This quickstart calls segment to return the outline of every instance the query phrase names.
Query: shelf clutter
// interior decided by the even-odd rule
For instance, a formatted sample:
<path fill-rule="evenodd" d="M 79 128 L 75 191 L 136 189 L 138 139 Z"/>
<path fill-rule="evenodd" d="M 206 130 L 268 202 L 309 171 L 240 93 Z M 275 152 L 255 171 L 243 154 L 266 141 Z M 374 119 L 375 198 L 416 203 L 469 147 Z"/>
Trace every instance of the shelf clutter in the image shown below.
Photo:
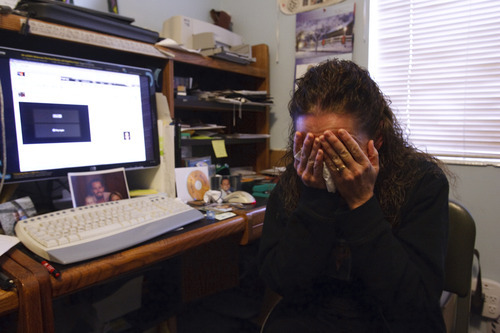
<path fill-rule="evenodd" d="M 210 103 L 219 104 L 232 107 L 233 115 L 232 127 L 236 125 L 236 111 L 238 114 L 238 118 L 242 119 L 242 113 L 247 106 L 256 107 L 263 107 L 273 105 L 272 97 L 268 95 L 267 91 L 229 90 L 221 91 L 191 91 L 191 95 L 177 94 L 176 107 L 185 107 L 189 105 L 195 109 L 210 108 Z M 181 129 L 182 139 L 212 139 L 216 138 L 223 139 L 262 139 L 269 138 L 270 134 L 226 132 L 227 126 L 216 123 L 205 123 L 201 122 L 197 119 L 192 119 L 188 121 L 181 122 Z M 181 91 L 185 91 L 182 86 Z M 253 108 L 253 110 L 258 110 L 258 108 Z"/>
<path fill-rule="evenodd" d="M 164 39 L 157 44 L 159 45 L 199 54 L 204 56 L 208 56 L 240 64 L 248 64 L 256 61 L 256 58 L 252 57 L 252 49 L 250 45 L 244 43 L 242 36 L 235 33 L 224 27 L 187 17 L 178 15 L 171 17 L 164 21 L 161 35 Z"/>
<path fill-rule="evenodd" d="M 273 100 L 267 91 L 239 90 L 234 90 L 226 89 L 228 90 L 208 91 L 203 91 L 195 92 L 195 95 L 197 95 L 199 100 L 214 101 L 214 102 L 241 105 L 269 106 L 273 105 Z"/>
<path fill-rule="evenodd" d="M 242 64 L 248 64 L 257 60 L 252 57 L 250 45 L 246 44 L 241 45 L 233 46 L 226 47 L 228 46 L 213 47 L 206 49 L 202 49 L 199 53 L 205 56 L 210 56 L 215 58 L 229 61 Z"/>
<path fill-rule="evenodd" d="M 174 50 L 176 57 L 171 59 L 173 72 L 172 107 L 175 111 L 175 120 L 181 124 L 180 135 L 181 159 L 194 158 L 211 154 L 212 160 L 222 164 L 226 163 L 232 167 L 242 167 L 251 166 L 254 172 L 269 168 L 269 113 L 273 103 L 273 99 L 269 92 L 268 48 L 265 44 L 252 47 L 257 59 L 256 63 L 245 65 L 227 62 L 222 60 L 204 57 L 200 55 Z M 223 139 L 228 157 L 220 160 L 212 151 L 212 142 Z"/>

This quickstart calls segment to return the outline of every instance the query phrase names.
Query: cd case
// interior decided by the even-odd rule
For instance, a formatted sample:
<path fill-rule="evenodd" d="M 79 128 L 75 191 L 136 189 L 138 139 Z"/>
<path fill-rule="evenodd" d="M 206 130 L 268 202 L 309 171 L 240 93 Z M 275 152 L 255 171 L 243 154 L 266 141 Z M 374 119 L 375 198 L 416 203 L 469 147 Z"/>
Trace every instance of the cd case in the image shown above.
<path fill-rule="evenodd" d="M 180 199 L 185 202 L 196 200 L 203 200 L 203 197 L 206 191 L 210 190 L 210 186 L 208 174 L 208 166 L 201 166 L 199 167 L 194 167 L 176 168 L 175 173 L 177 196 Z"/>

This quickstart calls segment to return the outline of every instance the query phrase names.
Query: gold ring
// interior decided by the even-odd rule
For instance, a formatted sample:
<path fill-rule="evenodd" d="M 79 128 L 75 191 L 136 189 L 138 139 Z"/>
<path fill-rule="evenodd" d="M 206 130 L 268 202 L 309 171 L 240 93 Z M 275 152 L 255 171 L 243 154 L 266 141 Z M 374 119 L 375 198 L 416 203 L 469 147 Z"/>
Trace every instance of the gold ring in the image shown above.
<path fill-rule="evenodd" d="M 343 165 L 342 166 L 337 168 L 338 169 L 336 169 L 338 173 L 339 171 L 339 173 L 343 171 L 346 167 L 347 166 Z"/>

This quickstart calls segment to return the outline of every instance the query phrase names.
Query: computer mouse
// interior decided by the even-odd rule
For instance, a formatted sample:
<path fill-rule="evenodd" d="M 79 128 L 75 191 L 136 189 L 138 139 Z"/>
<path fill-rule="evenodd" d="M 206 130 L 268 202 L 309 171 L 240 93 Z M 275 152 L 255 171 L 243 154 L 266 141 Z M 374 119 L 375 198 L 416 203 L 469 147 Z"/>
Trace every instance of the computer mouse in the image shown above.
<path fill-rule="evenodd" d="M 225 196 L 223 199 L 224 202 L 235 203 L 251 204 L 255 204 L 256 202 L 255 198 L 249 193 L 244 191 L 235 191 Z"/>

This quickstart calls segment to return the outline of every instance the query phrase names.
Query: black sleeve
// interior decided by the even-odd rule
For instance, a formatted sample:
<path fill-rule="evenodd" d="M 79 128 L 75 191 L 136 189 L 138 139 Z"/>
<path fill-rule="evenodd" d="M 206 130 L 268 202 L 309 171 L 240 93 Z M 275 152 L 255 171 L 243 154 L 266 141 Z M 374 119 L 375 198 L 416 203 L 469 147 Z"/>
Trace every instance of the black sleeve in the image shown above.
<path fill-rule="evenodd" d="M 267 205 L 259 253 L 260 271 L 263 278 L 272 289 L 284 296 L 298 298 L 310 294 L 313 283 L 325 270 L 325 263 L 330 260 L 333 245 L 335 241 L 335 225 L 333 215 L 340 197 L 323 190 L 318 190 L 304 187 L 297 207 L 293 213 L 289 216 L 284 212 L 280 194 L 285 190 L 279 184 L 271 194 Z"/>
<path fill-rule="evenodd" d="M 426 175 L 409 194 L 401 211 L 401 221 L 398 227 L 391 230 L 381 211 L 378 201 L 374 198 L 354 211 L 338 212 L 337 219 L 338 233 L 348 241 L 351 249 L 353 274 L 361 280 L 367 291 L 383 309 L 390 311 L 413 309 L 426 309 L 439 302 L 444 280 L 444 264 L 446 252 L 448 232 L 448 182 L 445 176 Z"/>
<path fill-rule="evenodd" d="M 409 192 L 401 213 L 401 224 L 393 229 L 385 218 L 378 201 L 375 197 L 360 207 L 351 211 L 341 207 L 339 197 L 322 190 L 317 190 L 304 187 L 297 208 L 289 215 L 285 214 L 279 193 L 286 190 L 278 186 L 268 201 L 259 256 L 261 275 L 269 287 L 286 297 L 296 296 L 304 297 L 312 291 L 315 282 L 330 271 L 335 262 L 332 258 L 333 248 L 340 240 L 345 241 L 350 250 L 351 270 L 351 278 L 361 285 L 369 297 L 388 313 L 402 309 L 426 307 L 430 304 L 437 304 L 442 290 L 444 272 L 443 272 L 448 226 L 448 183 L 445 176 L 427 175 Z"/>

